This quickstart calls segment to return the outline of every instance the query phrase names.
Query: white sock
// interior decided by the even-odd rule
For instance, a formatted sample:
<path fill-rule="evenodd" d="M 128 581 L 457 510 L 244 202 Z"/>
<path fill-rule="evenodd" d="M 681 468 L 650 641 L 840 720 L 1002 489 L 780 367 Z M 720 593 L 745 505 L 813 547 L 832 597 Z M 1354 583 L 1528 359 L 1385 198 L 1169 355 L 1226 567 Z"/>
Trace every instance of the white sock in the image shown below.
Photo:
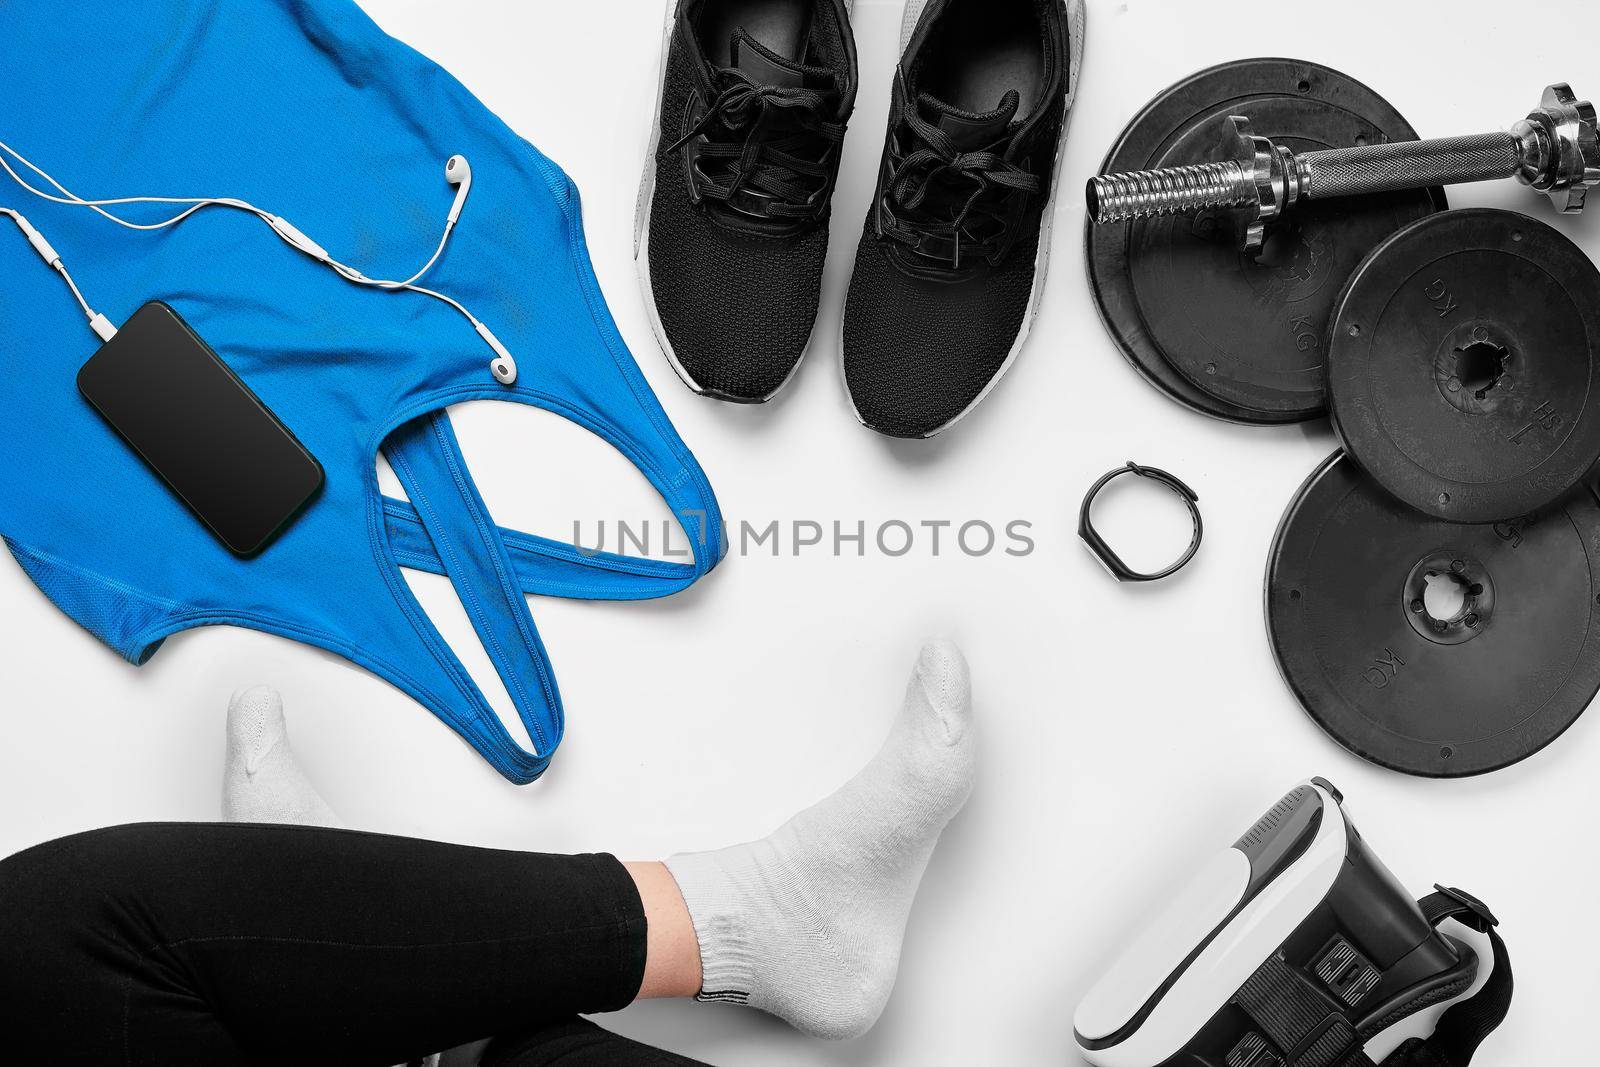
<path fill-rule="evenodd" d="M 712 852 L 677 855 L 666 861 L 685 899 L 700 945 L 703 979 L 699 1000 L 752 1005 L 780 1017 L 811 1036 L 846 1039 L 866 1032 L 880 1016 L 895 980 L 904 932 L 915 892 L 941 831 L 968 798 L 976 765 L 968 668 L 959 650 L 949 641 L 935 641 L 922 648 L 902 709 L 884 746 L 866 767 L 834 794 L 802 812 L 765 839 Z"/>
<path fill-rule="evenodd" d="M 230 702 L 227 721 L 227 749 L 223 789 L 223 818 L 229 822 L 285 823 L 336 828 L 341 822 L 300 770 L 290 746 L 279 693 L 267 686 L 257 686 L 235 694 Z"/>

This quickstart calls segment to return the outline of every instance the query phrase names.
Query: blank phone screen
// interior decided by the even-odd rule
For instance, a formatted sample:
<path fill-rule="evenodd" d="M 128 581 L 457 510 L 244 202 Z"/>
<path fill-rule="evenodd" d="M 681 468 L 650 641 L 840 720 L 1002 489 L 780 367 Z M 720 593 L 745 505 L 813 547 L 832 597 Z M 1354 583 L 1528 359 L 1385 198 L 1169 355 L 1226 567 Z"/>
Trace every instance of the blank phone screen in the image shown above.
<path fill-rule="evenodd" d="M 259 552 L 289 523 L 323 484 L 322 467 L 278 419 L 169 306 L 156 301 L 142 306 L 78 372 L 79 391 L 211 531 L 234 553 L 245 557 Z"/>

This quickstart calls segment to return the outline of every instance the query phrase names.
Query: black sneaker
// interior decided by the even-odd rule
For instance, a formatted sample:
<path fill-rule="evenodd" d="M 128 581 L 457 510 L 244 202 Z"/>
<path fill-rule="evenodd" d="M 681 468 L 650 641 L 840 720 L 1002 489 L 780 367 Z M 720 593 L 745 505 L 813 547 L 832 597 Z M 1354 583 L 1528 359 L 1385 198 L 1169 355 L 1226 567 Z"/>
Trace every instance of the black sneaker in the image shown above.
<path fill-rule="evenodd" d="M 1017 356 L 1037 308 L 1046 272 L 1053 201 L 1065 129 L 1083 52 L 1083 0 L 908 0 L 888 130 L 874 202 L 859 246 L 843 322 L 843 370 L 853 406 L 863 424 L 892 437 L 930 437 L 957 421 L 982 399 Z"/>
<path fill-rule="evenodd" d="M 669 0 L 656 124 L 642 182 L 636 219 L 635 258 L 656 337 L 678 374 L 693 391 L 720 399 L 750 403 L 766 401 L 788 381 L 806 348 L 817 313 L 831 201 L 847 119 L 853 107 L 858 74 L 846 0 Z"/>

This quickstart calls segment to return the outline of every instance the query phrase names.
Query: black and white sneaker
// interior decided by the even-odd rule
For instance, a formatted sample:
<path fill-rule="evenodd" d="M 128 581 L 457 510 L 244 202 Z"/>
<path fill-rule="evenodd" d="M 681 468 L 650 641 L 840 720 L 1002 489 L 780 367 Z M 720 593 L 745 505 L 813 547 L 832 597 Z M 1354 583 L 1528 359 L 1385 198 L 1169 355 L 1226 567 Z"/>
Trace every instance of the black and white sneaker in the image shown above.
<path fill-rule="evenodd" d="M 1043 289 L 1061 149 L 1082 55 L 1084 25 L 1083 0 L 907 0 L 886 142 L 873 203 L 859 247 L 844 314 L 842 349 L 846 385 L 859 420 L 874 430 L 895 437 L 930 437 L 959 420 L 982 399 L 1014 360 L 1025 340 Z"/>
<path fill-rule="evenodd" d="M 817 313 L 831 201 L 847 119 L 853 107 L 858 74 L 846 0 L 669 0 L 656 122 L 641 184 L 635 228 L 635 260 L 657 338 L 681 379 L 699 394 L 751 404 L 769 399 L 789 380 L 804 353 Z"/>

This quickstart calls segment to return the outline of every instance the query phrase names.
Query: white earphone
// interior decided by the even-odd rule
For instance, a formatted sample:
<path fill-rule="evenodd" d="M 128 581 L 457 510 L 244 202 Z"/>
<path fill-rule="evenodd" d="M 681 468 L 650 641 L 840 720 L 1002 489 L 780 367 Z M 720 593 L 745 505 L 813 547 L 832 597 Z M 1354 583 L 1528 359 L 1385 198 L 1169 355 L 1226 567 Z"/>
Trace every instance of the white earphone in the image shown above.
<path fill-rule="evenodd" d="M 52 203 L 87 207 L 116 224 L 135 230 L 155 230 L 173 226 L 205 207 L 226 207 L 245 211 L 258 217 L 283 241 L 300 252 L 324 264 L 352 283 L 394 291 L 405 290 L 425 295 L 448 304 L 470 322 L 475 331 L 496 354 L 488 365 L 493 378 L 505 385 L 514 384 L 517 378 L 516 360 L 490 329 L 455 299 L 417 284 L 437 263 L 464 208 L 472 184 L 471 166 L 463 155 L 452 155 L 446 163 L 445 178 L 457 190 L 440 241 L 428 261 L 406 280 L 373 279 L 333 258 L 328 251 L 283 217 L 234 198 L 130 197 L 89 200 L 78 196 L 10 146 L 0 140 L 0 166 L 25 190 Z M 0 208 L 0 213 L 10 215 L 45 262 L 61 274 L 88 315 L 95 332 L 105 341 L 116 334 L 108 319 L 90 309 L 62 263 L 58 253 L 21 214 L 9 208 Z M 107 206 L 150 203 L 185 205 L 183 210 L 166 219 L 151 223 L 135 223 L 106 210 Z M 34 187 L 15 170 L 4 156 L 8 155 L 58 191 L 59 196 Z"/>
<path fill-rule="evenodd" d="M 453 226 L 459 218 L 471 187 L 472 179 L 471 167 L 464 156 L 457 154 L 450 157 L 446 162 L 445 171 L 447 181 L 452 185 L 458 187 L 456 196 L 447 218 L 447 226 Z"/>

